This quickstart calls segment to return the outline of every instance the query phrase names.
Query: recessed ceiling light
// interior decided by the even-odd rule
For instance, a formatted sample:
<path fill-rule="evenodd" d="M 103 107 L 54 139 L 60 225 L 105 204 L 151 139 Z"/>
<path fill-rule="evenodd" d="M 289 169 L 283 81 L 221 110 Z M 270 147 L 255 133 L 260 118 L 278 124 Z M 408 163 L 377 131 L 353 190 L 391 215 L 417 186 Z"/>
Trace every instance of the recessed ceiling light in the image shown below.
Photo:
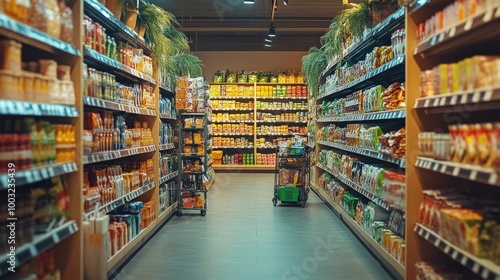
<path fill-rule="evenodd" d="M 255 4 L 255 1 L 253 0 L 244 0 L 244 4 Z"/>

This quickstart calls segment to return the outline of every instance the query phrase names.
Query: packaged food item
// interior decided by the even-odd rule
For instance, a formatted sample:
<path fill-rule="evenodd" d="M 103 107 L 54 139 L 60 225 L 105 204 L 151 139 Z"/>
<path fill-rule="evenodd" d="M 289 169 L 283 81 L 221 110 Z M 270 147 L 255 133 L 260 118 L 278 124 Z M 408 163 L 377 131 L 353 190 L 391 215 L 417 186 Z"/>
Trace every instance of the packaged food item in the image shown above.
<path fill-rule="evenodd" d="M 47 8 L 48 10 L 47 3 L 47 2 L 43 0 L 32 0 L 28 2 L 30 2 L 29 11 L 29 16 L 27 24 L 43 32 L 46 32 L 48 19 L 46 14 Z"/>
<path fill-rule="evenodd" d="M 59 39 L 61 34 L 61 16 L 58 1 L 56 0 L 45 0 L 47 9 L 45 13 L 46 13 L 47 19 L 47 26 L 46 33 L 55 38 Z"/>

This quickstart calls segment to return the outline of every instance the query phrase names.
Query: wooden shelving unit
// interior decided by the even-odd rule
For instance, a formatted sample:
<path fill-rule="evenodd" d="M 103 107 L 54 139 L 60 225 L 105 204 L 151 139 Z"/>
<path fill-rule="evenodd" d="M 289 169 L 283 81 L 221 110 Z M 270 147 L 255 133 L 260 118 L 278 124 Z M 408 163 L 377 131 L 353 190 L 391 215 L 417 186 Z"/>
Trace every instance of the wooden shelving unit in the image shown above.
<path fill-rule="evenodd" d="M 418 222 L 417 215 L 425 190 L 437 190 L 448 188 L 459 190 L 460 186 L 469 186 L 468 196 L 481 201 L 497 197 L 500 193 L 498 175 L 493 169 L 425 157 L 418 153 L 418 136 L 420 132 L 448 132 L 448 125 L 478 123 L 498 121 L 496 113 L 500 107 L 498 86 L 446 93 L 425 97 L 420 96 L 421 82 L 418 74 L 444 63 L 454 63 L 473 56 L 482 54 L 499 55 L 498 49 L 493 50 L 489 47 L 499 43 L 500 6 L 496 3 L 479 13 L 441 31 L 420 42 L 416 36 L 419 24 L 454 2 L 453 0 L 439 1 L 414 1 L 408 8 L 406 27 L 407 40 L 406 73 L 413 73 L 406 78 L 407 94 L 407 104 L 412 107 L 408 112 L 406 121 L 407 133 L 407 150 L 412 152 L 407 154 L 407 180 L 409 187 L 406 192 L 406 204 L 407 264 L 406 279 L 413 279 L 416 273 L 415 264 L 421 261 L 444 263 L 465 274 L 467 279 L 500 279 L 500 266 L 483 258 L 479 258 L 451 243 L 443 236 Z M 480 75 L 486 77 L 494 74 L 486 72 Z"/>
<path fill-rule="evenodd" d="M 295 102 L 293 103 L 307 102 L 307 97 L 301 96 L 261 96 L 257 87 L 262 86 L 266 86 L 270 87 L 277 86 L 306 86 L 302 83 L 218 83 L 209 85 L 213 86 L 230 86 L 247 87 L 247 95 L 241 96 L 210 96 L 210 99 L 215 101 L 224 100 L 233 100 L 239 102 L 253 102 L 253 107 L 245 108 L 225 108 L 217 107 L 213 108 L 213 114 L 220 113 L 233 113 L 238 114 L 253 113 L 253 120 L 213 120 L 211 124 L 244 124 L 253 125 L 253 131 L 249 133 L 234 133 L 230 132 L 216 133 L 211 133 L 211 137 L 246 137 L 254 144 L 250 146 L 214 146 L 213 148 L 229 152 L 231 154 L 241 149 L 241 153 L 253 154 L 255 161 L 257 153 L 268 152 L 274 152 L 275 147 L 262 146 L 258 143 L 257 139 L 264 137 L 267 139 L 271 139 L 275 137 L 291 137 L 297 134 L 292 133 L 258 133 L 257 127 L 263 125 L 275 126 L 286 125 L 302 127 L 306 127 L 308 121 L 264 120 L 258 119 L 257 113 L 269 113 L 273 114 L 288 113 L 307 112 L 308 108 L 286 108 L 282 109 L 265 107 L 259 107 L 257 102 Z M 250 171 L 267 171 L 275 169 L 274 165 L 260 165 L 256 164 L 248 165 L 231 165 L 213 164 L 214 170 L 222 170 L 229 171 L 233 170 Z"/>

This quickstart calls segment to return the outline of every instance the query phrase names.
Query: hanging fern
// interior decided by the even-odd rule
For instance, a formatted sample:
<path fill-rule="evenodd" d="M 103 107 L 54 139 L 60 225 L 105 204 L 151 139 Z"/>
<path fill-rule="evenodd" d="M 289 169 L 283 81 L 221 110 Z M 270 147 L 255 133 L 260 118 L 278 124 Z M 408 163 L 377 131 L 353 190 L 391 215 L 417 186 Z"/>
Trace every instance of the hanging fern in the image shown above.
<path fill-rule="evenodd" d="M 201 60 L 196 56 L 190 53 L 184 53 L 182 54 L 177 54 L 172 56 L 172 60 L 174 64 L 177 71 L 178 76 L 185 76 L 198 77 L 202 76 L 202 67 L 203 65 Z"/>
<path fill-rule="evenodd" d="M 319 88 L 320 80 L 322 72 L 324 71 L 327 65 L 327 57 L 324 51 L 316 47 L 312 47 L 309 51 L 309 53 L 302 58 L 302 72 L 306 80 L 308 87 L 311 92 L 313 96 L 317 96 Z"/>
<path fill-rule="evenodd" d="M 169 25 L 166 29 L 164 33 L 164 34 L 172 43 L 174 48 L 172 51 L 172 55 L 176 54 L 189 52 L 190 47 L 189 46 L 188 39 L 184 33 L 176 29 L 174 25 Z"/>

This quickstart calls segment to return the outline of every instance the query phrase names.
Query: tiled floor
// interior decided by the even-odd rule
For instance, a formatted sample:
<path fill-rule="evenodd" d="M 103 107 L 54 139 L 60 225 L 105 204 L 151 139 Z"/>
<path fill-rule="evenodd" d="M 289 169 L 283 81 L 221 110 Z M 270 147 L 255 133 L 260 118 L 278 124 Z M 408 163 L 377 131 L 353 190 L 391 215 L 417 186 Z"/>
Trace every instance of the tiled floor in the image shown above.
<path fill-rule="evenodd" d="M 285 206 L 272 207 L 273 174 L 239 174 L 217 173 L 217 182 L 209 194 L 207 215 L 203 218 L 198 214 L 173 217 L 122 270 L 116 280 L 195 280 L 258 280 L 288 280 L 375 279 L 386 280 L 391 278 L 346 227 L 316 195 L 311 191 L 305 208 Z"/>

